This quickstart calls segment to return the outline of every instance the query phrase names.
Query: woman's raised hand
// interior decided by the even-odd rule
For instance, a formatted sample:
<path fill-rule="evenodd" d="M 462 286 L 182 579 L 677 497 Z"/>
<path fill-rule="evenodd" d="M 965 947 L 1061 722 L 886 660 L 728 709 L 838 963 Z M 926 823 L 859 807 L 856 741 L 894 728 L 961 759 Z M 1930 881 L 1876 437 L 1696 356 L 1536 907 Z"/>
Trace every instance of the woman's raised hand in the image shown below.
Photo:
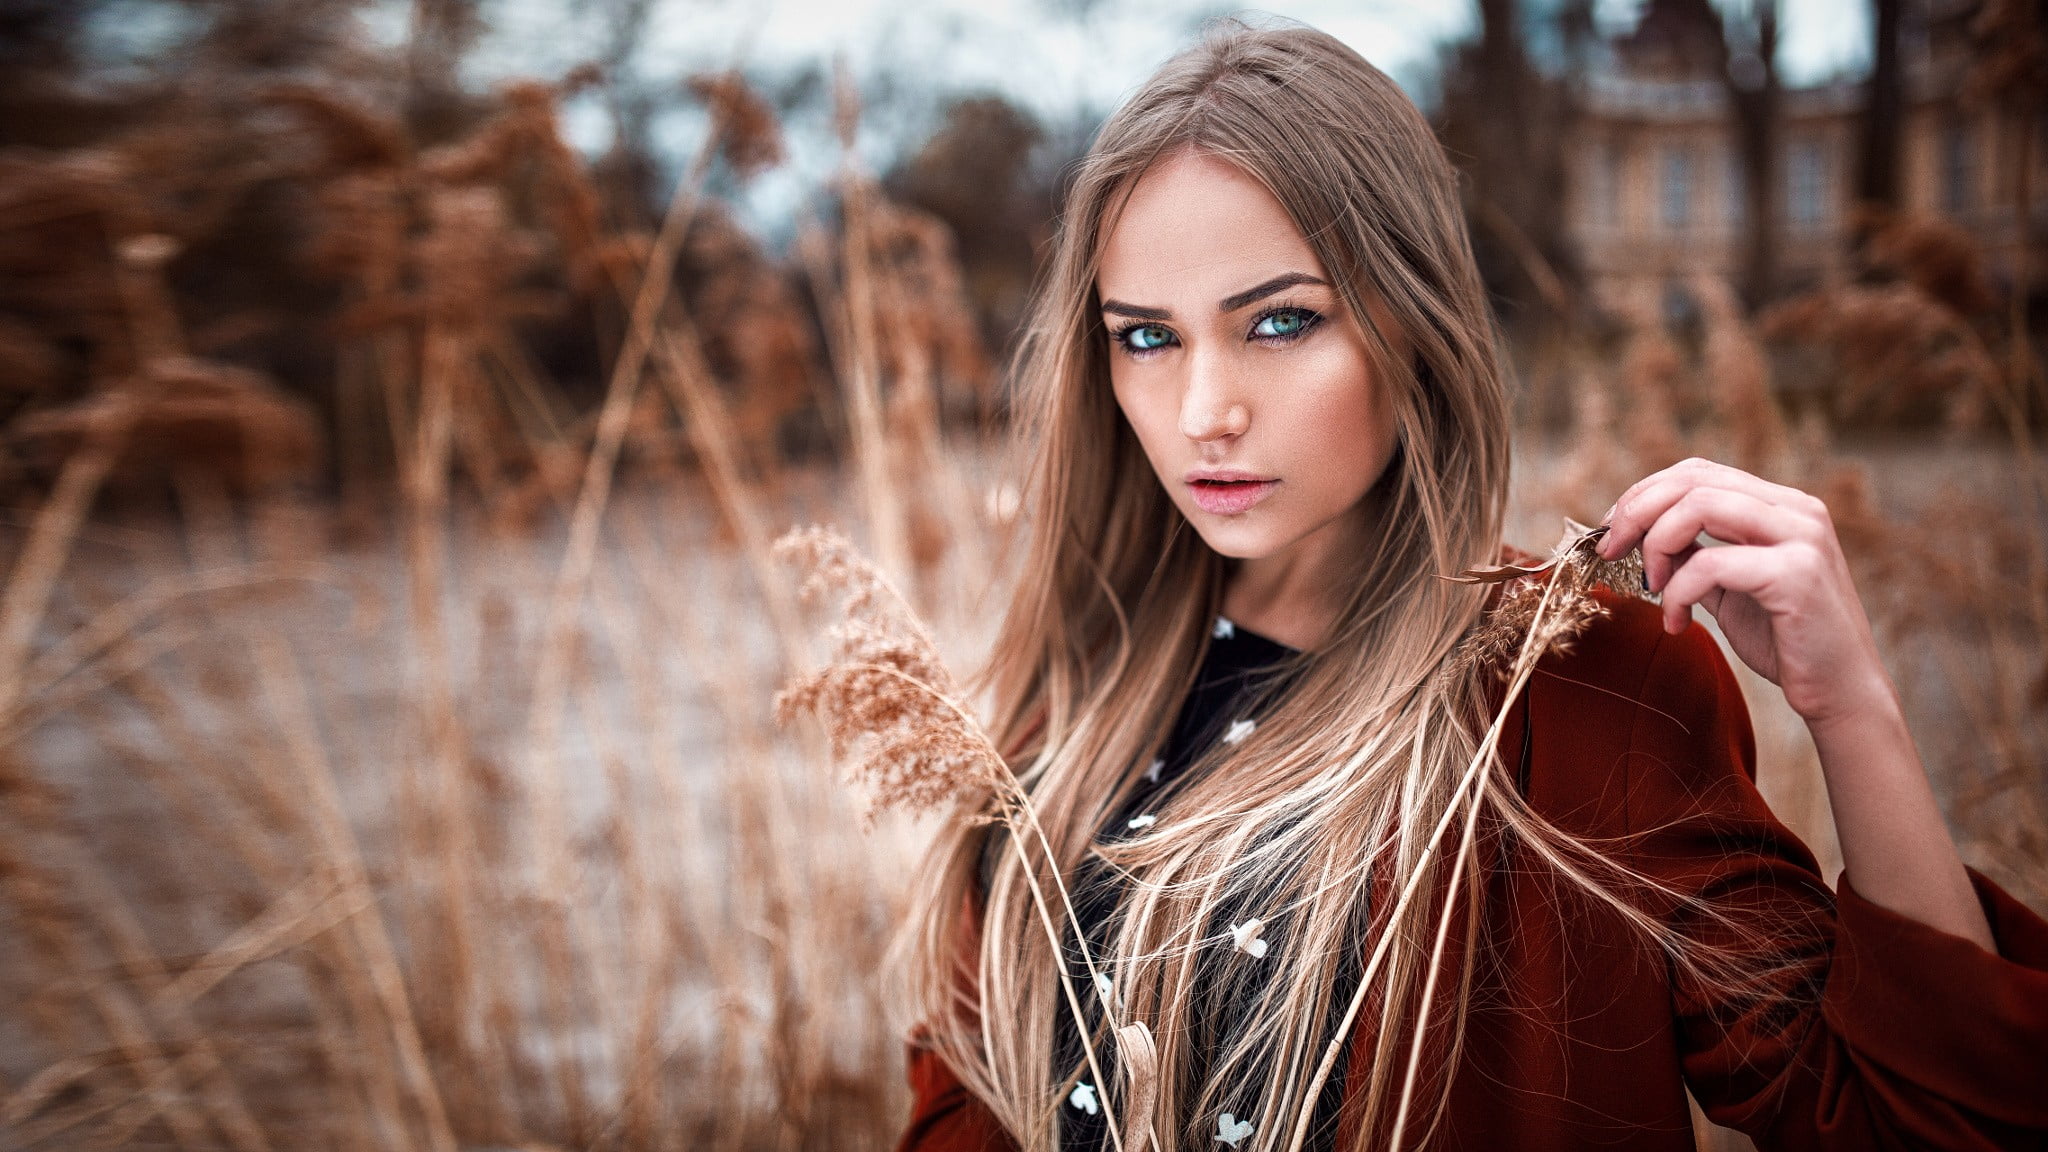
<path fill-rule="evenodd" d="M 1696 602 L 1713 614 L 1731 648 L 1755 671 L 1779 685 L 1791 707 L 1811 725 L 1827 724 L 1873 708 L 1898 707 L 1826 506 L 1819 498 L 1713 461 L 1693 457 L 1640 480 L 1625 491 L 1605 518 L 1610 530 L 1597 547 L 1610 560 L 1640 545 L 1649 589 L 1661 593 L 1666 632 L 1682 631 Z M 1697 539 L 1703 532 L 1723 546 L 1702 546 Z"/>

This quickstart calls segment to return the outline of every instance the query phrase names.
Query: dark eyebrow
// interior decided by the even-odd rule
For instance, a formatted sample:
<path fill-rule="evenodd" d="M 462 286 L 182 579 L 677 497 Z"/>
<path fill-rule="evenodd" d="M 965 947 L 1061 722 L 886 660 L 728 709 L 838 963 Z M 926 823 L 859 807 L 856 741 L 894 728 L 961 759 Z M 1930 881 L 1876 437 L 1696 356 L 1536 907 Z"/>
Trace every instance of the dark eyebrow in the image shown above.
<path fill-rule="evenodd" d="M 1172 318 L 1169 310 L 1129 304 L 1111 299 L 1102 301 L 1101 311 L 1147 320 L 1166 320 Z"/>
<path fill-rule="evenodd" d="M 1287 272 L 1244 291 L 1225 298 L 1219 302 L 1219 311 L 1228 313 L 1289 287 L 1306 284 L 1326 285 L 1325 281 L 1310 274 L 1299 272 Z"/>
<path fill-rule="evenodd" d="M 1219 302 L 1219 311 L 1226 313 L 1234 311 L 1289 287 L 1306 284 L 1326 285 L 1325 281 L 1308 273 L 1291 272 L 1282 274 L 1244 291 L 1225 298 Z M 1147 320 L 1168 320 L 1172 318 L 1170 310 L 1130 304 L 1112 299 L 1104 299 L 1101 304 L 1101 311 Z"/>

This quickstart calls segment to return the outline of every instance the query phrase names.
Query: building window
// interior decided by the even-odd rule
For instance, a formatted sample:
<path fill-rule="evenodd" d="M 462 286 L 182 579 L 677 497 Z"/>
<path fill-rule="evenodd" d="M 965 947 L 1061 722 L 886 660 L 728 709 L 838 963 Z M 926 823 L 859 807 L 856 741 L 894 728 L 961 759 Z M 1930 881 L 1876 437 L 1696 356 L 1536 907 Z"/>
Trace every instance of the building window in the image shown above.
<path fill-rule="evenodd" d="M 1958 216 L 1967 214 L 1973 206 L 1974 180 L 1972 138 L 1968 123 L 1953 120 L 1946 125 L 1941 137 L 1941 173 L 1942 203 L 1945 211 Z"/>
<path fill-rule="evenodd" d="M 1593 147 L 1587 169 L 1588 191 L 1587 199 L 1592 221 L 1595 226 L 1604 229 L 1616 228 L 1620 222 L 1620 188 L 1624 153 L 1618 140 L 1606 139 Z"/>
<path fill-rule="evenodd" d="M 1691 151 L 1686 147 L 1666 146 L 1662 153 L 1660 191 L 1660 217 L 1665 230 L 1683 231 L 1690 224 L 1693 176 Z"/>
<path fill-rule="evenodd" d="M 1740 228 L 1745 224 L 1747 217 L 1747 192 L 1745 168 L 1739 150 L 1731 146 L 1721 149 L 1724 202 L 1724 221 L 1730 228 Z"/>
<path fill-rule="evenodd" d="M 1795 143 L 1790 151 L 1788 174 L 1788 213 L 1793 227 L 1804 230 L 1816 230 L 1826 222 L 1828 202 L 1828 176 L 1825 151 L 1820 140 L 1806 139 Z"/>

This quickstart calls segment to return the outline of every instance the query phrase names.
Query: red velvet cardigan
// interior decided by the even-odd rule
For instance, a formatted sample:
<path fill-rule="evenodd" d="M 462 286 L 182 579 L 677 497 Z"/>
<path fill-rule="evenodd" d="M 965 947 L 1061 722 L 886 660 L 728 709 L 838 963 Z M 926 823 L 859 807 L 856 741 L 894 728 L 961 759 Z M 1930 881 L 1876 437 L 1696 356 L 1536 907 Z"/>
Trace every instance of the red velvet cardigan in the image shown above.
<path fill-rule="evenodd" d="M 1663 632 L 1657 606 L 1600 591 L 1611 614 L 1595 622 L 1568 653 L 1547 655 L 1503 727 L 1503 758 L 1522 765 L 1524 793 L 1537 812 L 1582 837 L 1611 838 L 1630 864 L 1684 892 L 1755 909 L 1774 949 L 1792 960 L 1786 998 L 1729 1004 L 1677 977 L 1663 955 L 1610 911 L 1563 899 L 1540 866 L 1504 859 L 1489 868 L 1486 911 L 1492 985 L 1475 998 L 1445 1120 L 1431 1147 L 1447 1149 L 1693 1149 L 1685 1089 L 1715 1122 L 1747 1132 L 1763 1149 L 2048 1148 L 2048 923 L 1979 874 L 1970 874 L 1999 948 L 1996 954 L 1863 900 L 1845 873 L 1831 895 L 1809 850 L 1771 814 L 1754 785 L 1754 738 L 1741 690 L 1714 637 L 1698 622 L 1676 637 Z M 898 1152 L 1014 1149 L 1016 1145 L 935 1054 L 912 1044 L 908 1066 L 915 1105 Z M 1367 1029 L 1353 1035 L 1351 1068 L 1371 1058 Z M 1682 923 L 1684 901 L 1657 914 Z"/>

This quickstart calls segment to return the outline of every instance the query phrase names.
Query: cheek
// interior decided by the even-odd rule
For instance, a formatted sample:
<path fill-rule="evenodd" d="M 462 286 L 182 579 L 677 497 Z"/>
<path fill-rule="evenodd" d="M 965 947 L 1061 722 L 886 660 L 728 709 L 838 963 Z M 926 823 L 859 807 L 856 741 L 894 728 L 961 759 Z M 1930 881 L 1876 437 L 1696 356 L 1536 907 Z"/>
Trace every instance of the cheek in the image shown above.
<path fill-rule="evenodd" d="M 1163 436 L 1177 427 L 1178 413 L 1169 390 L 1161 387 L 1145 387 L 1131 377 L 1130 373 L 1112 370 L 1111 377 L 1113 395 L 1126 422 L 1133 429 L 1149 457 L 1156 460 Z"/>
<path fill-rule="evenodd" d="M 1304 461 L 1331 483 L 1362 490 L 1377 479 L 1391 451 L 1394 433 L 1391 403 L 1385 388 L 1379 385 L 1362 354 L 1333 348 L 1330 356 L 1315 358 L 1301 365 L 1290 424 L 1304 447 L 1312 446 Z"/>

